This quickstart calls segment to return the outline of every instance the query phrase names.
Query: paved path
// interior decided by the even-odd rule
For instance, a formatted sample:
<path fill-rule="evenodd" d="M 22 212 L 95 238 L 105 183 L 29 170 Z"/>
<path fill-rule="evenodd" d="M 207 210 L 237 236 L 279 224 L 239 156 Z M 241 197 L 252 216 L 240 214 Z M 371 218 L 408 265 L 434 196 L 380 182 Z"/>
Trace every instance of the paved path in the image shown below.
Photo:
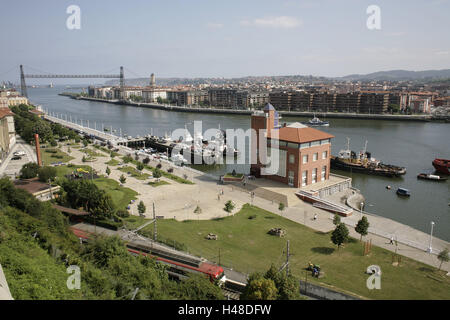
<path fill-rule="evenodd" d="M 18 136 L 16 139 L 16 144 L 12 148 L 7 156 L 0 166 L 0 177 L 4 175 L 8 176 L 14 179 L 17 175 L 18 176 L 23 165 L 29 162 L 36 162 L 36 155 L 35 151 L 32 146 L 26 143 Z M 15 151 L 24 151 L 25 155 L 19 160 L 11 160 Z"/>

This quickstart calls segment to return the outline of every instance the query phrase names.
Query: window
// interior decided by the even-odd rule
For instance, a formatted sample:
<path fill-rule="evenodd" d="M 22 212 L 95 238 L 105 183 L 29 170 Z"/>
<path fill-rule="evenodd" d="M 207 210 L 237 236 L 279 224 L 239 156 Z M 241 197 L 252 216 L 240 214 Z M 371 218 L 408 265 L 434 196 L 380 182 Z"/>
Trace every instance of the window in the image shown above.
<path fill-rule="evenodd" d="M 308 161 L 308 155 L 303 155 L 303 162 L 301 163 L 306 164 Z"/>
<path fill-rule="evenodd" d="M 307 184 L 307 177 L 308 171 L 306 170 L 307 171 L 303 171 L 302 174 L 302 186 L 306 186 Z"/>
<path fill-rule="evenodd" d="M 295 156 L 292 154 L 290 154 L 289 157 L 289 162 L 290 164 L 294 164 L 295 162 Z"/>
<path fill-rule="evenodd" d="M 326 176 L 326 166 L 324 166 L 322 167 L 321 176 L 321 181 L 324 181 Z"/>
<path fill-rule="evenodd" d="M 294 171 L 289 171 L 288 176 L 288 184 L 289 186 L 293 186 L 294 184 Z"/>
<path fill-rule="evenodd" d="M 310 146 L 310 143 L 301 143 L 300 145 L 300 149 L 307 148 L 311 147 Z"/>
<path fill-rule="evenodd" d="M 292 148 L 298 149 L 299 147 L 299 145 L 295 143 L 287 143 L 287 147 Z"/>
<path fill-rule="evenodd" d="M 318 159 L 318 153 L 314 153 L 313 156 L 313 161 L 317 161 Z"/>
<path fill-rule="evenodd" d="M 312 172 L 312 183 L 316 183 L 317 181 L 317 168 L 314 168 Z"/>
<path fill-rule="evenodd" d="M 327 151 L 323 151 L 322 154 L 322 159 L 327 159 Z"/>
<path fill-rule="evenodd" d="M 311 142 L 311 147 L 320 145 L 321 143 L 320 139 L 319 141 L 315 141 Z"/>

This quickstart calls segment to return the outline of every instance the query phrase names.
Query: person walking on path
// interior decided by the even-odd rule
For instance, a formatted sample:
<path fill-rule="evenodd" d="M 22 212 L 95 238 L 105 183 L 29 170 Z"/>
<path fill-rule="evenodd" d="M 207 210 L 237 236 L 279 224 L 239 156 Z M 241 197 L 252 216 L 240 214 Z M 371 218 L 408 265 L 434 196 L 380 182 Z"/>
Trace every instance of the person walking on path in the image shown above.
<path fill-rule="evenodd" d="M 317 214 L 315 214 L 313 220 L 316 221 L 317 219 Z"/>
<path fill-rule="evenodd" d="M 394 237 L 392 236 L 391 236 L 390 241 L 389 245 L 390 244 L 394 245 Z"/>

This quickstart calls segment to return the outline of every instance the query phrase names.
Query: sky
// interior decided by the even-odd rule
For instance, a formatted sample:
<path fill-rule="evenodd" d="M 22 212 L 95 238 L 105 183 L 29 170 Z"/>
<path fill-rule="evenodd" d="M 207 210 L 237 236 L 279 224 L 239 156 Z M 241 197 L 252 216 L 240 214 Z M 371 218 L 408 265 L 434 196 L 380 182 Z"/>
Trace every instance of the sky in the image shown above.
<path fill-rule="evenodd" d="M 158 77 L 231 77 L 277 75 L 343 76 L 356 73 L 361 74 L 392 69 L 421 70 L 450 68 L 450 0 L 280 0 L 276 1 L 256 0 L 130 0 L 126 1 L 76 0 L 20 0 L 8 1 L 2 0 L 0 14 L 0 80 L 19 80 L 19 65 L 23 63 L 26 73 L 74 73 L 78 74 L 117 73 L 121 64 L 125 69 L 125 78 L 148 77 L 152 72 Z M 70 15 L 66 11 L 71 4 L 80 7 L 80 29 L 67 29 L 66 22 Z M 380 29 L 370 30 L 367 26 L 369 4 L 380 7 Z M 39 81 L 28 79 L 27 83 Z"/>

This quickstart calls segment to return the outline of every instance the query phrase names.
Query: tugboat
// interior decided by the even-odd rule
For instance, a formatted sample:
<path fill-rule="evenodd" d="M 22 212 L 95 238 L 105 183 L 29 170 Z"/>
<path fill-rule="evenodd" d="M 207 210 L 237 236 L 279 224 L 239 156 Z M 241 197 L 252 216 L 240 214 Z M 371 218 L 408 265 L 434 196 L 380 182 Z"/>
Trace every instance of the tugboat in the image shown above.
<path fill-rule="evenodd" d="M 323 121 L 316 117 L 315 114 L 314 115 L 313 119 L 311 119 L 307 122 L 303 122 L 301 123 L 310 126 L 329 126 L 329 122 L 327 121 Z"/>
<path fill-rule="evenodd" d="M 428 174 L 424 173 L 420 173 L 417 177 L 419 179 L 429 180 L 436 181 L 446 181 L 447 179 L 447 178 L 439 176 L 439 175 Z"/>
<path fill-rule="evenodd" d="M 448 175 L 450 175 L 450 160 L 444 159 L 439 159 L 437 158 L 433 160 L 432 164 L 438 173 L 442 173 Z"/>
<path fill-rule="evenodd" d="M 347 138 L 347 149 L 341 150 L 337 156 L 331 156 L 330 158 L 331 168 L 350 171 L 354 172 L 378 175 L 389 177 L 398 177 L 406 173 L 406 168 L 393 165 L 385 164 L 371 157 L 371 153 L 367 151 L 367 140 L 364 149 L 358 155 L 349 148 L 349 138 Z"/>

